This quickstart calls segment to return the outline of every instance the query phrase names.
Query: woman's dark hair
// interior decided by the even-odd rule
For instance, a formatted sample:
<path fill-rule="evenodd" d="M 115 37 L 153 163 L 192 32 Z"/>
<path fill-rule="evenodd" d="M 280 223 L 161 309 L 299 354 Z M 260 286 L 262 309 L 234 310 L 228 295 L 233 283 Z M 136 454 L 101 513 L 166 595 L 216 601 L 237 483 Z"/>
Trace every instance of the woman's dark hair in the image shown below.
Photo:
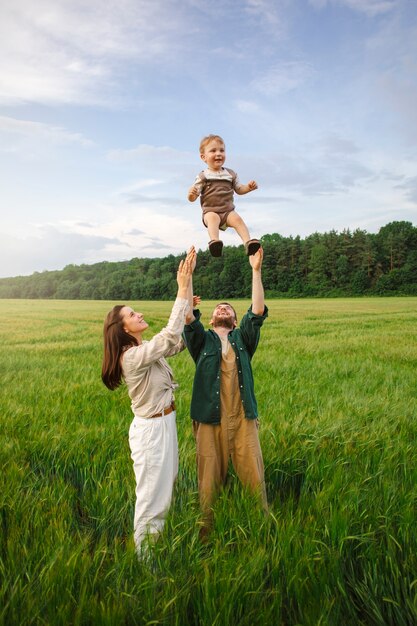
<path fill-rule="evenodd" d="M 114 390 L 121 384 L 122 378 L 121 356 L 126 348 L 131 346 L 138 345 L 137 339 L 125 331 L 123 327 L 123 320 L 120 314 L 121 309 L 126 305 L 116 305 L 107 315 L 104 324 L 103 334 L 104 342 L 104 350 L 102 366 L 102 381 L 110 390 Z"/>

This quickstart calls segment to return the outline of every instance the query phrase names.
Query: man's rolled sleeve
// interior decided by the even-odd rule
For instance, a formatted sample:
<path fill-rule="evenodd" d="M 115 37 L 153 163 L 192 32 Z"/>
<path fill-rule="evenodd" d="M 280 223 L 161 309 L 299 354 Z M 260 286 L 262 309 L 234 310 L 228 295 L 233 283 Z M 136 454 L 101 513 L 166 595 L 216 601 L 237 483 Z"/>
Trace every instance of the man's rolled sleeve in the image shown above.
<path fill-rule="evenodd" d="M 264 306 L 264 311 L 262 315 L 258 315 L 252 312 L 252 305 L 242 319 L 240 326 L 241 335 L 250 356 L 253 356 L 258 344 L 260 336 L 260 330 L 265 320 L 268 316 L 268 307 Z"/>
<path fill-rule="evenodd" d="M 200 320 L 201 314 L 200 310 L 193 310 L 194 319 L 191 323 L 184 326 L 183 337 L 186 346 L 195 363 L 197 360 L 205 340 L 205 330 Z"/>

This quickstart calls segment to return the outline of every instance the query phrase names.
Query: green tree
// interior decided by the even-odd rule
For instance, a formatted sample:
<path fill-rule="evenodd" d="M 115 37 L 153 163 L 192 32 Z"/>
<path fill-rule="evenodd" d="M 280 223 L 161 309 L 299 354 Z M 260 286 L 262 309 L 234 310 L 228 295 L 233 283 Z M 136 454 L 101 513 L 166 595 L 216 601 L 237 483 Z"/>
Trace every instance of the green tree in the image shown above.
<path fill-rule="evenodd" d="M 336 286 L 341 287 L 345 287 L 349 283 L 350 271 L 350 266 L 348 257 L 344 253 L 337 258 L 335 265 L 334 277 Z"/>
<path fill-rule="evenodd" d="M 394 221 L 381 228 L 377 236 L 377 241 L 383 256 L 383 263 L 384 271 L 390 271 L 396 268 L 400 268 L 406 261 L 408 250 L 411 248 L 415 249 L 417 237 L 417 229 L 413 227 L 412 222 L 402 221 Z"/>
<path fill-rule="evenodd" d="M 358 269 L 353 275 L 351 282 L 351 290 L 354 295 L 364 295 L 367 291 L 370 285 L 370 281 L 365 269 Z"/>
<path fill-rule="evenodd" d="M 244 271 L 244 263 L 247 262 L 241 247 L 237 248 L 228 247 L 225 251 L 223 267 L 219 276 L 219 281 L 223 289 L 224 297 L 231 298 L 240 298 L 244 297 L 245 276 Z"/>
<path fill-rule="evenodd" d="M 329 287 L 330 281 L 329 282 L 328 270 L 329 252 L 324 243 L 316 243 L 311 250 L 310 261 L 310 272 L 308 278 L 310 285 L 316 288 L 319 292 L 324 290 Z"/>

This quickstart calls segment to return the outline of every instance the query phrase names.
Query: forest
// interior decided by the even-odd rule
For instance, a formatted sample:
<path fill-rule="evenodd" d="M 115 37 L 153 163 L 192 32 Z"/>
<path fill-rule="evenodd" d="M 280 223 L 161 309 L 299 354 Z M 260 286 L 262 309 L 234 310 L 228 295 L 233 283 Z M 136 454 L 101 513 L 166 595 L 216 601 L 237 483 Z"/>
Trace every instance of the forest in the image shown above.
<path fill-rule="evenodd" d="M 380 228 L 379 233 L 369 233 L 361 229 L 314 233 L 304 238 L 297 236 L 285 237 L 277 233 L 264 235 L 261 240 L 264 249 L 263 280 L 267 298 L 340 297 L 370 295 L 417 295 L 417 228 L 409 221 L 393 221 Z M 175 274 L 181 255 L 170 255 L 163 258 L 136 258 L 126 261 L 76 265 L 68 265 L 63 270 L 36 272 L 29 276 L 20 276 L 0 279 L 0 298 L 122 300 L 171 300 L 176 294 Z M 243 250 L 243 246 L 225 246 L 222 258 L 212 258 L 207 250 L 198 252 L 198 265 L 194 279 L 194 292 L 207 299 L 244 298 L 250 295 L 251 269 Z"/>

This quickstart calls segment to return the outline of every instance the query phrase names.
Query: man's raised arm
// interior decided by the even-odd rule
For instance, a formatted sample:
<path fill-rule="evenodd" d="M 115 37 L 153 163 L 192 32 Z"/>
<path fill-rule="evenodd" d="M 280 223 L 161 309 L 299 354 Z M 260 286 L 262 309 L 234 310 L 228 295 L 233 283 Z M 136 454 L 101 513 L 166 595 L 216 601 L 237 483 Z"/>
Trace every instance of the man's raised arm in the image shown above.
<path fill-rule="evenodd" d="M 257 315 L 263 315 L 265 306 L 264 291 L 261 272 L 263 257 L 263 249 L 262 247 L 253 255 L 249 256 L 249 261 L 252 268 L 252 311 Z"/>

